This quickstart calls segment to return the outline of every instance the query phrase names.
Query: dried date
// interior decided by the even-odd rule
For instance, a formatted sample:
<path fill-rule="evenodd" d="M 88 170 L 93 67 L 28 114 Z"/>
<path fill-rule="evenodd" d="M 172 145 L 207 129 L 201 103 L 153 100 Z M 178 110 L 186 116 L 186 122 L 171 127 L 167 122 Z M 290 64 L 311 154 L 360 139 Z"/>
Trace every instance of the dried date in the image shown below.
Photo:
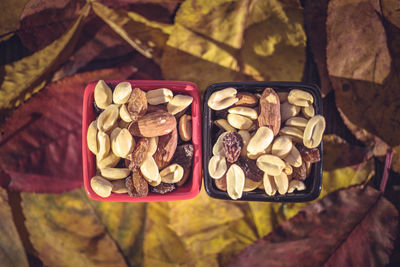
<path fill-rule="evenodd" d="M 174 184 L 163 183 L 163 182 L 158 185 L 159 186 L 151 187 L 151 192 L 162 194 L 168 193 L 173 191 L 176 188 Z"/>
<path fill-rule="evenodd" d="M 235 163 L 242 169 L 244 173 L 246 178 L 250 179 L 256 182 L 262 181 L 263 179 L 263 173 L 257 166 L 255 161 L 245 157 L 239 157 L 238 161 Z"/>
<path fill-rule="evenodd" d="M 304 145 L 300 143 L 296 143 L 296 147 L 300 153 L 304 161 L 311 163 L 319 162 L 320 160 L 320 153 L 318 148 L 308 148 L 304 146 Z"/>
<path fill-rule="evenodd" d="M 243 140 L 241 136 L 236 132 L 230 132 L 226 134 L 222 140 L 226 158 L 228 162 L 232 163 L 236 162 L 240 155 L 241 151 L 243 147 Z"/>

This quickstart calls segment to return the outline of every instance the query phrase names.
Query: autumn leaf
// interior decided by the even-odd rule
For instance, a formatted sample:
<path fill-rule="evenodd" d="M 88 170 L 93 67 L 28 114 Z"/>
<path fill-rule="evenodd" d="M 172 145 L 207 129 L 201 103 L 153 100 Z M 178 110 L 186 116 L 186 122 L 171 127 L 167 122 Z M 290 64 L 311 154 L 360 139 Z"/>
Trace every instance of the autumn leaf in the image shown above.
<path fill-rule="evenodd" d="M 29 266 L 25 252 L 16 228 L 14 224 L 12 213 L 10 207 L 8 203 L 8 198 L 6 190 L 0 187 L 0 216 L 1 220 L 0 235 L 0 261 L 3 266 Z"/>
<path fill-rule="evenodd" d="M 0 10 L 2 10 L 2 14 L 0 17 L 0 40 L 3 40 L 8 38 L 12 35 L 15 30 L 19 28 L 20 21 L 19 18 L 23 10 L 24 6 L 28 1 L 29 0 L 15 0 L 13 1 L 1 1 L 0 4 Z"/>
<path fill-rule="evenodd" d="M 13 190 L 31 192 L 64 192 L 82 186 L 81 129 L 83 93 L 85 87 L 89 82 L 100 79 L 127 79 L 135 70 L 131 67 L 124 67 L 115 69 L 108 69 L 75 75 L 48 85 L 42 92 L 14 112 L 12 116 L 7 119 L 1 130 L 4 134 L 0 143 L 0 168 L 12 178 L 8 188 Z"/>
<path fill-rule="evenodd" d="M 151 21 L 140 15 L 134 12 L 129 12 L 121 10 L 117 11 L 106 6 L 98 2 L 94 1 L 92 4 L 94 12 L 117 33 L 135 49 L 148 58 L 154 58 L 157 62 L 161 57 L 163 48 L 171 31 L 171 25 L 166 24 L 155 21 Z"/>
<path fill-rule="evenodd" d="M 384 198 L 380 192 L 369 186 L 357 186 L 351 188 L 338 191 L 305 208 L 289 221 L 284 223 L 272 233 L 244 250 L 229 266 L 292 266 L 300 264 L 304 266 L 317 266 L 321 265 L 332 266 L 382 266 L 389 263 L 389 256 L 398 231 L 398 211 L 389 201 Z"/>
<path fill-rule="evenodd" d="M 67 263 L 71 266 L 123 266 L 139 264 L 142 256 L 140 248 L 141 238 L 139 234 L 142 230 L 145 217 L 145 204 L 118 203 L 112 202 L 96 202 L 88 198 L 83 190 L 76 190 L 69 193 L 61 194 L 41 194 L 21 193 L 23 212 L 26 219 L 25 224 L 29 232 L 29 238 L 43 263 L 47 266 L 63 266 Z"/>
<path fill-rule="evenodd" d="M 193 80 L 203 91 L 209 84 L 222 81 L 251 80 L 280 80 L 297 81 L 301 80 L 305 58 L 305 48 L 306 38 L 303 26 L 303 20 L 302 9 L 296 1 L 289 2 L 265 1 L 260 0 L 250 1 L 219 1 L 206 2 L 202 1 L 185 1 L 181 6 L 176 15 L 174 28 L 168 40 L 166 49 L 163 54 L 161 68 L 166 79 Z"/>
<path fill-rule="evenodd" d="M 1 67 L 0 71 L 3 77 L 0 83 L 0 115 L 11 109 L 15 106 L 17 106 L 25 100 L 29 99 L 32 94 L 37 92 L 45 86 L 45 81 L 49 76 L 60 64 L 66 60 L 72 51 L 80 32 L 85 18 L 90 10 L 90 6 L 86 5 L 81 11 L 79 17 L 69 31 L 60 38 L 42 50 L 30 56 L 29 56 L 5 66 Z"/>

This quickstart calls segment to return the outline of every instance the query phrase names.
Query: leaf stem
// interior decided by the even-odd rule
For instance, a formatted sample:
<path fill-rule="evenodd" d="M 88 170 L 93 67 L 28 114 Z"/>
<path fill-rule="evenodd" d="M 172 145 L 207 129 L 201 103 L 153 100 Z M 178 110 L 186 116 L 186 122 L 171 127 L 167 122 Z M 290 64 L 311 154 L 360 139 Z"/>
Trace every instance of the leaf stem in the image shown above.
<path fill-rule="evenodd" d="M 380 191 L 383 193 L 385 190 L 388 180 L 389 176 L 389 172 L 393 155 L 393 151 L 390 149 L 388 149 L 387 152 L 386 156 L 384 169 L 380 186 Z"/>

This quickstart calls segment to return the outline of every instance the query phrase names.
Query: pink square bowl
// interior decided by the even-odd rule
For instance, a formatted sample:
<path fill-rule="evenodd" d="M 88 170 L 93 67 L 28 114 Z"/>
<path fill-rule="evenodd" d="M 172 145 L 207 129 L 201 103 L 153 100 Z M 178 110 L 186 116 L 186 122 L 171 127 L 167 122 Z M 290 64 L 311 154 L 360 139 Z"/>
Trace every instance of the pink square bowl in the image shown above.
<path fill-rule="evenodd" d="M 137 80 L 129 81 L 133 88 L 137 87 L 145 91 L 160 88 L 167 88 L 175 93 L 179 93 L 189 95 L 193 97 L 193 101 L 191 105 L 192 115 L 192 142 L 194 149 L 194 157 L 192 167 L 192 177 L 188 179 L 184 186 L 179 187 L 175 191 L 165 194 L 159 194 L 150 192 L 146 197 L 130 197 L 127 193 L 123 194 L 112 193 L 108 198 L 103 198 L 99 196 L 91 189 L 90 180 L 95 174 L 95 156 L 88 148 L 86 139 L 88 126 L 95 118 L 95 113 L 93 109 L 94 95 L 94 90 L 96 82 L 88 84 L 85 90 L 84 94 L 82 118 L 82 144 L 83 166 L 83 173 L 84 185 L 87 195 L 94 200 L 104 201 L 127 202 L 143 202 L 166 201 L 172 201 L 190 199 L 199 194 L 202 178 L 202 150 L 201 109 L 199 92 L 196 85 L 190 82 L 177 81 Z M 106 81 L 107 84 L 114 87 L 122 81 Z"/>

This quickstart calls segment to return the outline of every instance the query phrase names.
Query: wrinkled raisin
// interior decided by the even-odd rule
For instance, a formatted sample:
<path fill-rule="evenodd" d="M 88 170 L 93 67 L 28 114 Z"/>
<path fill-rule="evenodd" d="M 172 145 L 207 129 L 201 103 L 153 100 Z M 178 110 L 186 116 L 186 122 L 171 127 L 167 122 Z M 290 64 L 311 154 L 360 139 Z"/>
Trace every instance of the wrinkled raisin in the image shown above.
<path fill-rule="evenodd" d="M 304 146 L 303 144 L 297 143 L 296 146 L 299 151 L 301 155 L 303 160 L 307 162 L 313 163 L 321 161 L 320 160 L 320 153 L 318 148 L 311 148 L 311 149 Z"/>
<path fill-rule="evenodd" d="M 213 179 L 213 181 L 214 181 L 217 188 L 222 191 L 227 191 L 227 185 L 226 176 L 225 174 L 222 178 L 218 179 Z"/>
<path fill-rule="evenodd" d="M 127 109 L 131 117 L 132 121 L 132 122 L 136 122 L 138 120 L 139 116 L 143 116 L 147 112 L 148 106 L 147 100 L 145 92 L 138 88 L 134 88 L 127 103 Z"/>
<path fill-rule="evenodd" d="M 242 147 L 243 147 L 243 142 L 242 138 L 238 133 L 234 132 L 228 132 L 224 137 L 222 141 L 225 153 L 226 158 L 228 162 L 232 163 L 236 162 L 240 155 Z"/>
<path fill-rule="evenodd" d="M 131 196 L 136 197 L 144 197 L 148 195 L 148 191 L 149 191 L 147 182 L 144 178 L 140 173 L 139 171 L 134 171 L 131 177 L 126 178 L 125 184 L 128 190 L 128 194 Z"/>
<path fill-rule="evenodd" d="M 172 162 L 175 163 L 179 164 L 184 170 L 183 178 L 177 183 L 177 186 L 181 186 L 186 182 L 188 178 L 190 173 L 193 160 L 194 152 L 193 145 L 189 144 L 185 144 L 185 145 L 178 146 L 175 152 L 175 154 Z"/>
<path fill-rule="evenodd" d="M 129 169 L 135 172 L 136 171 L 138 170 L 145 156 L 149 146 L 149 138 L 141 137 L 138 141 L 133 152 L 132 153 L 132 159 L 129 165 Z"/>
<path fill-rule="evenodd" d="M 164 183 L 163 182 L 158 185 L 159 186 L 151 187 L 151 192 L 162 194 L 168 193 L 173 191 L 176 188 L 174 184 L 170 184 Z"/>
<path fill-rule="evenodd" d="M 307 171 L 306 166 L 304 161 L 300 167 L 293 167 L 293 178 L 303 181 L 306 179 L 307 175 Z"/>
<path fill-rule="evenodd" d="M 235 163 L 242 169 L 244 173 L 246 178 L 250 179 L 256 182 L 263 180 L 263 173 L 257 166 L 255 160 L 252 160 L 245 157 L 239 157 L 238 161 Z"/>

